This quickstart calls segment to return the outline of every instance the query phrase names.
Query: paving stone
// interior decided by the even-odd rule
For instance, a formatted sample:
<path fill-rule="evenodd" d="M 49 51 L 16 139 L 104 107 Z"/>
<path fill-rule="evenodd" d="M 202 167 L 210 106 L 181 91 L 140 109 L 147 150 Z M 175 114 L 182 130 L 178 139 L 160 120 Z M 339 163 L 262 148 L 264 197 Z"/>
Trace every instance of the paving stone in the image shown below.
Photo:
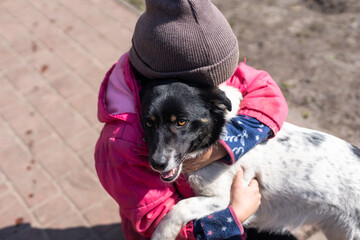
<path fill-rule="evenodd" d="M 53 132 L 52 135 L 48 136 L 48 137 L 40 139 L 41 140 L 36 141 L 31 144 L 31 148 L 29 149 L 32 153 L 37 154 L 50 148 L 63 144 L 63 142 L 56 133 Z"/>
<path fill-rule="evenodd" d="M 69 36 L 82 46 L 82 44 L 86 42 L 86 39 L 90 36 L 94 35 L 98 35 L 99 33 L 95 31 L 92 27 L 86 24 L 84 24 L 83 20 L 73 14 L 74 15 L 70 15 L 70 18 L 68 18 L 72 21 L 69 23 L 60 23 L 58 24 L 63 24 L 59 27 Z M 71 13 L 71 10 L 66 10 L 68 11 Z"/>
<path fill-rule="evenodd" d="M 108 66 L 117 61 L 119 57 L 118 48 L 113 44 L 102 36 L 100 35 L 91 35 L 86 38 L 82 44 L 88 51 L 106 66 Z"/>
<path fill-rule="evenodd" d="M 10 192 L 10 190 L 6 182 L 4 175 L 0 172 L 0 196 L 1 196 L 8 193 L 9 190 Z M 5 203 L 3 206 L 7 206 Z M 0 210 L 1 208 L 1 203 L 0 205 Z M 1 213 L 1 209 L 0 211 Z"/>
<path fill-rule="evenodd" d="M 26 57 L 26 59 L 40 74 L 46 78 L 49 78 L 61 75 L 68 66 L 57 56 L 50 50 L 44 50 L 42 51 L 37 51 Z"/>
<path fill-rule="evenodd" d="M 91 85 L 97 93 L 100 88 L 101 82 L 102 82 L 107 72 L 113 64 L 117 61 L 120 56 L 118 56 L 118 58 L 113 63 L 106 65 L 99 66 L 99 65 L 92 63 L 87 66 L 84 66 L 79 68 L 75 70 L 81 77 Z"/>
<path fill-rule="evenodd" d="M 15 135 L 7 125 L 0 120 L 0 151 L 7 148 L 8 147 L 13 144 L 10 140 L 15 138 Z"/>
<path fill-rule="evenodd" d="M 0 3 L 0 26 L 2 27 L 6 26 L 6 24 L 10 22 L 13 18 L 9 12 L 3 7 L 2 8 L 2 3 L 6 1 L 5 0 Z M 3 28 L 0 28 L 0 33 L 2 29 Z"/>
<path fill-rule="evenodd" d="M 77 67 L 85 64 L 91 60 L 90 56 L 86 54 L 86 52 L 82 50 L 82 47 L 77 44 L 62 31 L 56 24 L 56 20 L 52 18 L 49 19 L 38 11 L 37 11 L 32 7 L 28 7 L 20 13 L 22 22 L 26 24 L 34 31 L 36 35 L 42 42 L 46 44 L 48 48 L 53 50 L 56 55 L 58 56 L 72 68 L 76 68 Z M 32 25 L 28 25 L 30 21 L 34 21 Z M 37 16 L 33 16 L 35 11 Z M 36 21 L 33 20 L 36 19 Z"/>
<path fill-rule="evenodd" d="M 89 124 L 81 117 L 80 113 L 69 107 L 68 107 L 52 114 L 47 114 L 46 118 L 47 118 L 50 123 L 53 127 L 59 134 L 61 136 L 65 139 L 66 139 L 89 127 Z"/>
<path fill-rule="evenodd" d="M 97 7 L 90 1 L 84 1 L 80 0 L 75 3 L 70 1 L 65 0 L 61 0 L 61 3 L 68 7 L 72 11 L 77 15 L 87 24 L 91 26 L 97 30 L 101 33 L 104 28 L 106 29 L 108 26 L 115 25 L 119 24 L 120 28 L 120 24 L 111 16 L 109 15 L 101 9 Z"/>
<path fill-rule="evenodd" d="M 58 144 L 60 145 L 55 145 L 46 149 L 35 155 L 35 159 L 41 163 L 56 181 L 73 171 L 76 171 L 84 168 L 84 166 L 74 153 L 70 149 L 69 147 L 63 144 Z"/>
<path fill-rule="evenodd" d="M 3 91 L 0 90 L 0 108 L 8 106 L 20 101 L 20 99 L 17 93 L 17 92 L 10 88 L 7 89 Z"/>
<path fill-rule="evenodd" d="M 32 216 L 28 213 L 27 209 L 23 206 L 13 194 L 4 196 L 9 199 L 4 199 L 4 197 L 0 197 L 0 201 L 5 200 L 6 202 L 6 208 L 2 209 L 0 216 L 0 238 L 7 239 L 18 234 L 20 232 L 30 227 L 29 223 L 33 221 Z"/>
<path fill-rule="evenodd" d="M 12 87 L 7 78 L 0 72 L 0 82 L 1 86 L 0 93 L 1 94 L 6 91 L 10 91 L 8 90 L 12 89 Z M 6 107 L 1 105 L 0 104 L 0 108 Z"/>
<path fill-rule="evenodd" d="M 41 224 L 46 225 L 47 225 L 51 222 L 54 222 L 54 220 L 65 214 L 71 210 L 71 206 L 69 204 L 64 198 L 63 196 L 59 195 L 58 196 L 52 199 L 46 203 L 47 204 L 42 205 L 34 210 L 34 214 Z"/>
<path fill-rule="evenodd" d="M 68 99 L 71 104 L 91 123 L 89 124 L 93 124 L 97 122 L 97 109 L 93 106 L 97 106 L 98 94 L 93 90 L 88 87 L 80 89 L 76 90 L 79 91 Z"/>
<path fill-rule="evenodd" d="M 90 88 L 84 80 L 75 73 L 71 71 L 66 71 L 61 75 L 56 77 L 49 80 L 53 87 L 57 89 L 64 98 L 70 98 L 74 96 L 77 96 L 80 91 L 83 91 L 83 89 L 88 89 Z"/>
<path fill-rule="evenodd" d="M 81 171 L 73 172 L 60 181 L 60 185 L 61 187 L 67 195 L 75 204 L 80 210 L 84 210 L 93 206 L 97 204 L 102 201 L 104 194 L 103 196 L 104 191 L 100 185 L 99 181 L 95 180 L 95 177 L 88 171 L 85 170 Z"/>
<path fill-rule="evenodd" d="M 0 32 L 4 39 L 6 39 L 16 52 L 23 56 L 26 56 L 32 53 L 37 51 L 46 49 L 45 45 L 26 27 L 21 24 L 17 19 L 11 16 L 11 18 L 7 22 L 3 22 L 3 26 L 0 28 Z"/>
<path fill-rule="evenodd" d="M 94 146 L 90 146 L 87 148 L 79 152 L 79 155 L 81 159 L 87 168 L 88 169 L 95 175 L 93 176 L 97 176 L 97 173 L 95 167 L 94 153 L 95 149 L 95 144 L 94 142 Z"/>
<path fill-rule="evenodd" d="M 60 29 L 66 32 L 67 29 L 71 26 L 72 26 L 73 22 L 80 18 L 76 15 L 69 9 L 64 6 L 58 1 L 37 0 L 39 1 L 31 1 L 31 4 L 50 19 L 50 21 L 54 23 L 55 25 L 60 27 Z"/>
<path fill-rule="evenodd" d="M 35 1 L 23 0 L 0 0 L 0 169 L 0 240 L 19 240 L 25 239 L 50 240 L 65 239 L 78 240 L 123 239 L 117 207 L 100 185 L 94 166 L 94 146 L 103 124 L 97 121 L 97 96 L 100 85 L 107 71 L 120 56 L 130 48 L 132 33 L 138 14 L 112 0 L 39 0 Z"/>
<path fill-rule="evenodd" d="M 8 7 L 9 6 L 4 6 L 14 17 L 20 21 L 22 25 L 23 25 L 36 34 L 37 30 L 43 28 L 40 26 L 44 25 L 46 26 L 50 23 L 51 23 L 49 19 L 47 18 L 39 11 L 27 1 L 21 0 L 24 4 L 24 6 L 20 8 L 15 10 Z"/>
<path fill-rule="evenodd" d="M 2 6 L 9 10 L 9 11 L 14 12 L 18 11 L 28 6 L 28 2 L 23 0 L 4 0 L 6 1 L 1 1 Z"/>
<path fill-rule="evenodd" d="M 42 85 L 33 91 L 32 93 L 28 95 L 28 98 L 33 105 L 42 113 L 53 128 L 64 138 L 69 137 L 87 128 L 89 125 L 81 116 L 79 113 L 72 109 L 70 105 L 51 88 L 45 85 Z"/>
<path fill-rule="evenodd" d="M 16 201 L 13 201 L 15 197 L 13 194 L 14 193 L 7 192 L 7 193 L 0 196 L 0 215 L 3 212 L 7 211 L 7 209 L 13 207 L 11 206 L 16 204 Z"/>
<path fill-rule="evenodd" d="M 119 210 L 118 206 L 114 200 L 109 197 L 109 198 L 102 202 L 102 203 L 95 206 L 89 210 L 84 213 L 84 214 L 86 218 L 92 226 L 101 226 L 103 227 L 94 228 L 95 231 L 99 233 L 100 237 L 113 229 L 114 229 L 115 223 L 116 224 L 120 223 L 120 219 Z"/>
<path fill-rule="evenodd" d="M 96 131 L 95 132 L 93 128 L 88 128 L 81 132 L 67 139 L 67 142 L 72 149 L 77 153 L 78 153 L 85 149 L 90 148 L 94 149 L 95 148 L 95 144 L 98 138 L 98 135 Z"/>
<path fill-rule="evenodd" d="M 68 1 L 62 1 L 63 4 L 73 11 L 87 24 L 95 29 L 100 33 L 104 34 L 111 26 L 116 26 L 120 29 L 121 25 L 118 21 L 101 9 L 96 6 L 90 1 L 84 1 L 80 0 L 75 4 Z"/>
<path fill-rule="evenodd" d="M 0 152 L 0 166 L 8 178 L 12 183 L 15 188 L 30 208 L 38 204 L 40 204 L 48 198 L 56 194 L 57 190 L 51 181 L 37 164 L 31 156 L 29 152 L 25 151 L 20 144 L 14 143 L 9 147 L 1 151 Z"/>
<path fill-rule="evenodd" d="M 55 53 L 62 58 L 62 59 L 70 68 L 75 69 L 84 65 L 86 65 L 93 61 L 93 57 L 88 54 L 85 49 L 80 48 L 80 47 L 75 44 L 68 44 L 60 47 L 56 47 L 54 50 Z"/>
<path fill-rule="evenodd" d="M 11 119 L 10 124 L 12 128 L 17 134 L 25 143 L 31 149 L 34 143 L 38 141 L 51 135 L 52 131 L 41 116 L 40 115 L 36 113 L 32 113 L 28 114 L 24 113 L 24 114 L 18 116 Z M 14 111 L 16 111 L 16 108 L 14 108 Z"/>
<path fill-rule="evenodd" d="M 94 1 L 93 3 L 97 5 L 100 9 L 101 8 L 110 15 L 114 18 L 120 23 L 127 29 L 132 32 L 134 31 L 135 25 L 138 18 L 140 14 L 137 12 L 132 10 L 121 4 L 121 1 Z"/>
<path fill-rule="evenodd" d="M 23 62 L 20 60 L 22 60 L 18 55 L 7 46 L 3 45 L 5 43 L 1 43 L 1 40 L 0 43 L 0 65 L 2 69 L 11 69 L 15 66 L 20 62 Z"/>
<path fill-rule="evenodd" d="M 29 64 L 24 64 L 26 65 L 20 65 L 6 72 L 5 75 L 11 84 L 15 86 L 17 90 L 24 94 L 28 93 L 30 91 L 35 87 L 39 85 L 44 80 L 40 73 L 33 67 Z"/>
<path fill-rule="evenodd" d="M 118 28 L 112 27 L 114 28 L 110 28 L 105 34 L 110 41 L 117 46 L 117 52 L 119 56 L 128 51 L 131 47 L 132 32 L 125 28 Z"/>
<path fill-rule="evenodd" d="M 57 91 L 50 86 L 46 84 L 40 84 L 34 88 L 27 94 L 26 95 L 27 100 L 37 109 L 39 113 L 43 114 L 45 116 L 50 116 L 66 108 L 68 108 L 68 104 L 67 103 L 61 95 L 57 94 Z"/>
<path fill-rule="evenodd" d="M 4 107 L 0 109 L 0 114 L 3 119 L 8 122 L 10 122 L 21 115 L 28 117 L 28 116 L 32 116 L 36 114 L 37 114 L 35 109 L 30 105 L 27 103 L 22 99 L 22 100 L 13 104 L 9 106 L 4 106 Z"/>

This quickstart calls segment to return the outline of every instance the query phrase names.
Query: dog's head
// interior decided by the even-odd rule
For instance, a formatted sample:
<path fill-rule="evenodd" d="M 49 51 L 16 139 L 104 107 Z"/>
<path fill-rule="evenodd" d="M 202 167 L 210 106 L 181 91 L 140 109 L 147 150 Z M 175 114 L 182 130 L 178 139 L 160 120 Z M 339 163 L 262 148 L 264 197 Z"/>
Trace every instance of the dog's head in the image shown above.
<path fill-rule="evenodd" d="M 231 110 L 231 102 L 220 89 L 216 87 L 210 88 L 202 88 L 183 83 L 175 80 L 163 82 L 157 82 L 145 85 L 140 93 L 142 104 L 142 116 L 141 121 L 145 134 L 145 138 L 149 148 L 149 161 L 152 168 L 160 173 L 162 181 L 171 182 L 177 179 L 181 171 L 183 161 L 195 153 L 203 151 L 216 142 L 219 138 L 226 120 L 225 117 L 226 112 Z"/>

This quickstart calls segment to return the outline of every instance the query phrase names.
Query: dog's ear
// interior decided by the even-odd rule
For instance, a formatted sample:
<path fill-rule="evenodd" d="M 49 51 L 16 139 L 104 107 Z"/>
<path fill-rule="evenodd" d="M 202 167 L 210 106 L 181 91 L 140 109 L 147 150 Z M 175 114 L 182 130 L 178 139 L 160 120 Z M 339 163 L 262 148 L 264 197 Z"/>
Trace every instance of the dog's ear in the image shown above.
<path fill-rule="evenodd" d="M 207 89 L 203 91 L 202 96 L 205 101 L 205 103 L 209 104 L 214 105 L 222 110 L 226 110 L 231 111 L 232 107 L 231 101 L 228 99 L 226 95 L 223 91 L 216 87 L 208 89 Z"/>

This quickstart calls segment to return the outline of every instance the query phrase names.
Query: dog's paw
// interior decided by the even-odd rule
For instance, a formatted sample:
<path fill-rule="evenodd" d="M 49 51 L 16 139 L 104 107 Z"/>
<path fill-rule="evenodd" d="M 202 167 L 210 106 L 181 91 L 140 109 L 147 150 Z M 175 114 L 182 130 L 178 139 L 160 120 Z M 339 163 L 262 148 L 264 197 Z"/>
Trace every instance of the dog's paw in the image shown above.
<path fill-rule="evenodd" d="M 164 222 L 162 221 L 157 227 L 153 234 L 151 239 L 154 240 L 175 240 L 180 230 L 177 226 L 171 226 L 168 224 L 161 224 Z"/>
<path fill-rule="evenodd" d="M 182 224 L 180 220 L 179 222 L 179 217 L 177 218 L 175 214 L 175 217 L 172 210 L 171 212 L 164 217 L 158 225 L 155 230 L 153 234 L 151 239 L 154 240 L 175 240 L 181 229 L 183 225 Z"/>

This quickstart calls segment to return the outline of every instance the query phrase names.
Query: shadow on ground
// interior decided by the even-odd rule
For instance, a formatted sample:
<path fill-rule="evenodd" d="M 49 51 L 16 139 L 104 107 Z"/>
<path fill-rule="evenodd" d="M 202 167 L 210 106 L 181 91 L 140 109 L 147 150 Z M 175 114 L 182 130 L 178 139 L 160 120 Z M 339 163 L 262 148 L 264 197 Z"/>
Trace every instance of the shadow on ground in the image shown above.
<path fill-rule="evenodd" d="M 121 229 L 121 224 L 98 225 L 91 227 L 82 227 L 84 226 L 59 229 L 54 229 L 50 228 L 42 229 L 32 227 L 29 223 L 23 223 L 16 225 L 7 227 L 0 229 L 0 239 L 13 240 L 86 240 L 125 240 L 124 236 Z M 281 235 L 265 233 L 260 233 L 253 229 L 248 230 L 248 240 L 298 240 L 289 233 L 289 235 Z M 237 237 L 230 239 L 238 239 Z"/>
<path fill-rule="evenodd" d="M 86 240 L 125 240 L 124 236 L 121 229 L 121 224 L 100 225 L 89 227 L 82 226 L 59 229 L 48 228 L 42 229 L 36 228 L 32 226 L 28 223 L 22 223 L 20 224 L 11 226 L 0 229 L 0 239 L 13 240 Z"/>

